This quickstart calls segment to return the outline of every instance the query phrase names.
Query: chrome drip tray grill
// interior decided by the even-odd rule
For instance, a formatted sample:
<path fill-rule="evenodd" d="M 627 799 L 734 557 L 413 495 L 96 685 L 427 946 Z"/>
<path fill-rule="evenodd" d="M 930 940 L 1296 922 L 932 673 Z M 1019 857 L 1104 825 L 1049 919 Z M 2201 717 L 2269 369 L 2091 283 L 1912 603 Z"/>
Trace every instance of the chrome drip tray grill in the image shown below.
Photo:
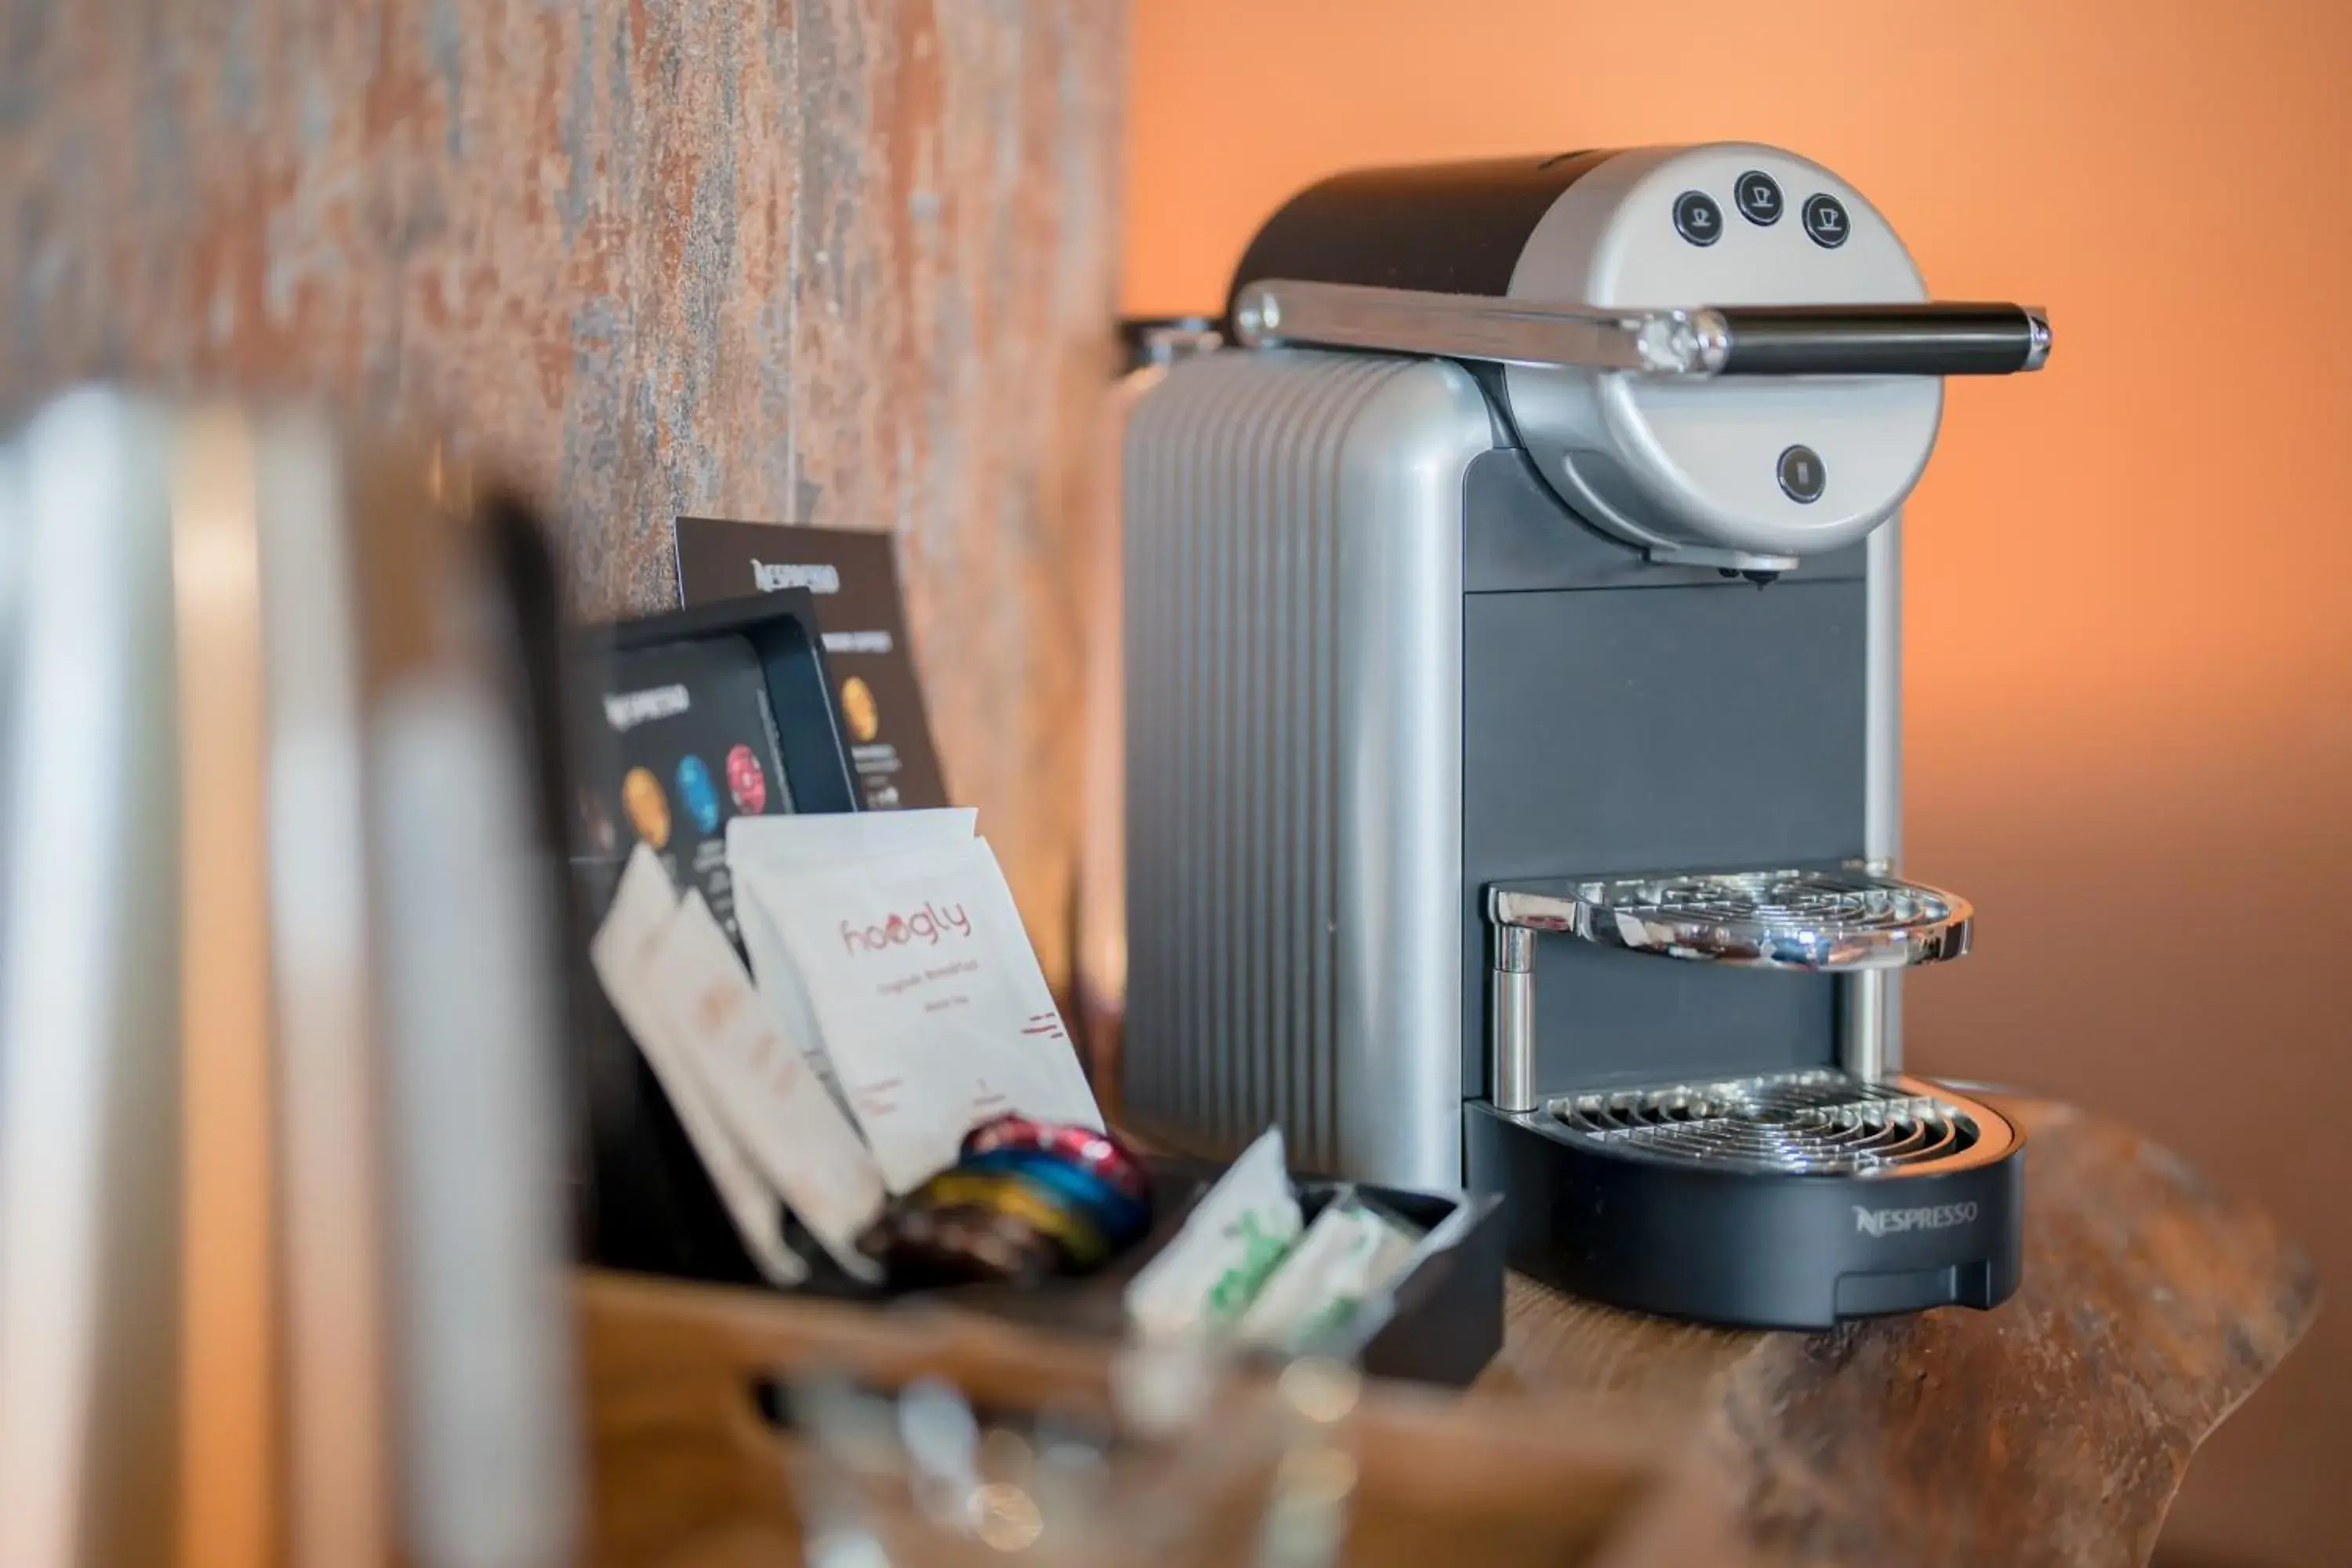
<path fill-rule="evenodd" d="M 1842 1072 L 1822 1069 L 1648 1089 L 1588 1092 L 1552 1100 L 1548 1109 L 1564 1131 L 1606 1144 L 1631 1145 L 1659 1155 L 1781 1173 L 1837 1175 L 1863 1173 L 1955 1160 L 1984 1143 L 1987 1131 L 1973 1109 L 1903 1079 L 1867 1083 Z"/>
<path fill-rule="evenodd" d="M 1901 967 L 1962 957 L 1968 950 L 1973 912 L 1965 900 L 1924 885 L 1896 879 L 1859 863 L 1770 869 L 1582 879 L 1499 885 L 1490 890 L 1490 918 L 1500 927 L 1570 935 L 1602 945 L 1680 958 L 1740 965 L 1833 972 Z"/>

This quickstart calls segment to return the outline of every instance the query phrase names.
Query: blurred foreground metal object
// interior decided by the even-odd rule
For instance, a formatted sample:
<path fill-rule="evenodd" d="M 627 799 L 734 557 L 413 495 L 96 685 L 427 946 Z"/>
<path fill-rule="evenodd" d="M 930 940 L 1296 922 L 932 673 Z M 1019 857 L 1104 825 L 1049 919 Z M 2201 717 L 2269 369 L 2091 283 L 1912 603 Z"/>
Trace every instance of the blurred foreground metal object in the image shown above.
<path fill-rule="evenodd" d="M 361 439 L 302 412 L 175 405 L 89 389 L 44 408 L 15 439 L 4 518 L 23 610 L 14 657 L 0 657 L 0 1561 L 27 1568 L 151 1563 L 554 1564 L 572 1560 L 576 1499 L 553 1052 L 558 1034 L 556 887 L 529 674 L 535 643 L 552 637 L 552 574 L 520 511 L 464 495 L 430 447 Z"/>

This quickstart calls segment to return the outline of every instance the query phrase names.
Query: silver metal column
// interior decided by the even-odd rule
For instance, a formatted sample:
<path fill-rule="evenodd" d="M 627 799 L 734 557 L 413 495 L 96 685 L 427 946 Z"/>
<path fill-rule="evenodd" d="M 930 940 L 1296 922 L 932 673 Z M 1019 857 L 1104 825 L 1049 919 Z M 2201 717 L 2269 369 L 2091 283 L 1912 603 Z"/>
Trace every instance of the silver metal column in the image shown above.
<path fill-rule="evenodd" d="M 1892 873 L 1901 853 L 1901 520 L 1897 517 L 1872 532 L 1865 546 L 1865 774 L 1864 855 L 1873 866 Z M 1901 1070 L 1900 978 L 1890 971 L 1863 971 L 1840 979 L 1839 1055 L 1843 1068 L 1857 1078 L 1871 1079 Z"/>
<path fill-rule="evenodd" d="M 1893 1037 L 1890 1001 L 1895 977 L 1885 971 L 1855 973 L 1842 977 L 1839 983 L 1839 1033 L 1841 1063 L 1846 1072 L 1858 1079 L 1871 1081 L 1895 1069 L 1889 1060 L 1889 1046 Z"/>
<path fill-rule="evenodd" d="M 1534 931 L 1517 926 L 1497 926 L 1493 931 L 1493 965 L 1490 974 L 1490 1002 L 1493 1035 L 1491 1100 L 1497 1110 L 1516 1112 L 1534 1110 L 1536 1102 L 1534 1074 Z"/>

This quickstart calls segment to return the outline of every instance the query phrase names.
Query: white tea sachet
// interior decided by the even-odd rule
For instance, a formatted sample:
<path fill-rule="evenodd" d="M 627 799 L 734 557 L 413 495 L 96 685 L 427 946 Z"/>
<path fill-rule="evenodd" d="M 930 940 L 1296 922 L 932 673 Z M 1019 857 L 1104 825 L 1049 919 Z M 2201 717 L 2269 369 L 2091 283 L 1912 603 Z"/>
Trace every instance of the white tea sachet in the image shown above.
<path fill-rule="evenodd" d="M 590 947 L 592 966 L 619 1017 L 637 1043 L 715 1187 L 745 1247 L 762 1277 L 780 1287 L 806 1280 L 809 1267 L 782 1238 L 782 1201 L 739 1150 L 669 1031 L 645 969 L 646 959 L 667 930 L 679 902 L 674 887 L 654 851 L 640 842 L 626 863 L 612 904 Z"/>
<path fill-rule="evenodd" d="M 1250 1145 L 1202 1199 L 1175 1237 L 1129 1283 L 1125 1301 L 1129 1321 L 1140 1338 L 1220 1338 L 1243 1318 L 1261 1289 L 1300 1237 L 1304 1219 L 1287 1173 L 1285 1144 L 1279 1129 L 1271 1129 Z"/>
<path fill-rule="evenodd" d="M 969 838 L 913 853 L 767 879 L 763 900 L 807 994 L 840 1084 L 892 1191 L 904 1193 L 954 1160 L 964 1134 L 979 1121 L 1007 1111 L 1101 1129 L 1102 1119 L 995 858 L 983 839 Z"/>
<path fill-rule="evenodd" d="M 1400 1278 L 1419 1244 L 1419 1234 L 1374 1209 L 1351 1191 L 1328 1202 L 1263 1285 L 1238 1322 L 1235 1332 L 1242 1341 L 1303 1354 L 1325 1336 L 1351 1321 L 1365 1302 L 1383 1293 Z"/>
<path fill-rule="evenodd" d="M 678 1042 L 743 1152 L 838 1263 L 854 1275 L 873 1277 L 877 1267 L 858 1250 L 857 1238 L 883 1204 L 882 1176 L 872 1154 L 823 1087 L 802 1053 L 783 1039 L 758 996 L 732 945 L 697 890 L 689 890 L 648 955 L 643 971 L 656 982 L 656 1005 L 671 1037 Z"/>
<path fill-rule="evenodd" d="M 978 813 L 971 807 L 931 810 L 791 816 L 737 816 L 727 824 L 726 849 L 736 897 L 738 927 L 760 994 L 786 1039 L 803 1052 L 837 1103 L 848 1107 L 822 1037 L 815 1014 L 771 910 L 790 898 L 789 884 L 793 876 L 971 842 Z"/>

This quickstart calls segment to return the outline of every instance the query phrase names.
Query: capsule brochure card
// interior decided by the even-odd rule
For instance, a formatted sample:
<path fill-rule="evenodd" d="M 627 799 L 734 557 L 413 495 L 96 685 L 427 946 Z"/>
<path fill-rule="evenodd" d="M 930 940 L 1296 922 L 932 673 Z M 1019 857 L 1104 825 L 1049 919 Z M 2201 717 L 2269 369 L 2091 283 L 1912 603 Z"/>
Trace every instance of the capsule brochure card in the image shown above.
<path fill-rule="evenodd" d="M 825 656 L 864 811 L 871 812 L 946 806 L 947 795 L 912 655 L 893 538 L 886 533 L 681 516 L 673 522 L 680 605 L 689 607 L 795 587 L 806 588 L 815 599 Z"/>
<path fill-rule="evenodd" d="M 625 857 L 639 845 L 652 851 L 674 882 L 698 890 L 730 939 L 738 936 L 734 893 L 727 859 L 726 826 L 738 819 L 786 814 L 792 811 L 764 672 L 748 638 L 727 637 L 620 652 L 614 655 L 591 720 L 602 731 L 599 771 L 578 791 L 583 845 L 599 860 Z"/>
<path fill-rule="evenodd" d="M 966 837 L 883 858 L 859 858 L 845 827 L 844 858 L 792 870 L 757 871 L 759 901 L 790 958 L 841 1091 L 895 1194 L 908 1191 L 954 1160 L 965 1133 L 979 1121 L 1007 1111 L 1101 1128 L 1102 1119 L 995 858 L 984 839 Z"/>

